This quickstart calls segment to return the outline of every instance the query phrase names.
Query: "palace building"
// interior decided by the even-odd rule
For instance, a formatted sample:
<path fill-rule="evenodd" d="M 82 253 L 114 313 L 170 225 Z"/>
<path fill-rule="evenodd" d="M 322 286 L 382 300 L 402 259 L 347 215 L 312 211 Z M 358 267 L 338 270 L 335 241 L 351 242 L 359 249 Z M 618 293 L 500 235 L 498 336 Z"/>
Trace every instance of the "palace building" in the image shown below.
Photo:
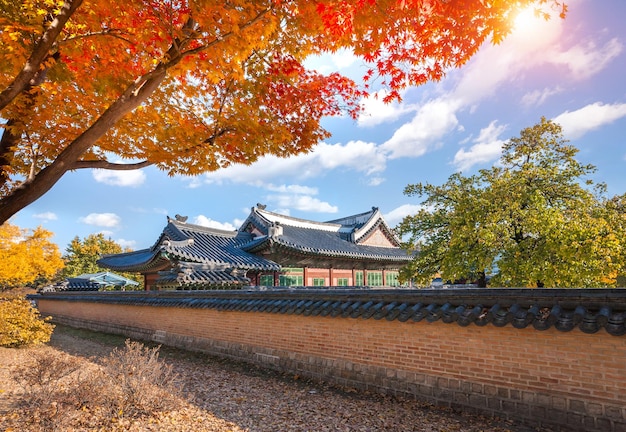
<path fill-rule="evenodd" d="M 325 222 L 305 220 L 267 211 L 263 205 L 257 204 L 237 231 L 224 231 L 187 223 L 185 217 L 168 218 L 168 223 L 152 247 L 132 252 L 105 256 L 98 261 L 100 266 L 118 271 L 143 273 L 146 290 L 183 289 L 204 289 L 235 288 L 245 286 L 267 286 L 337 287 L 348 286 L 391 287 L 399 286 L 398 270 L 413 258 L 400 247 L 400 241 L 389 227 L 376 206 L 367 212 Z"/>

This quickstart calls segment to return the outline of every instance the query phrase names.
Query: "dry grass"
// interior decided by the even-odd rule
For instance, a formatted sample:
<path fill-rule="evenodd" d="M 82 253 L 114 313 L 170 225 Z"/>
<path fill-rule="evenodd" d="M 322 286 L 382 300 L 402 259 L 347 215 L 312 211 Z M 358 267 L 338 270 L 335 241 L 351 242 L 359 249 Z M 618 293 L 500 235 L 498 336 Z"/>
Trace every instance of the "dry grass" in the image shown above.
<path fill-rule="evenodd" d="M 175 375 L 172 370 L 172 365 L 159 361 L 158 347 L 149 348 L 137 342 L 127 341 L 123 349 L 115 348 L 99 365 L 52 349 L 40 349 L 26 353 L 24 362 L 13 368 L 13 379 L 22 390 L 16 397 L 12 412 L 7 419 L 10 428 L 14 425 L 34 431 L 85 430 L 111 430 L 133 422 L 153 419 L 163 412 L 179 409 L 184 403 L 179 394 Z"/>

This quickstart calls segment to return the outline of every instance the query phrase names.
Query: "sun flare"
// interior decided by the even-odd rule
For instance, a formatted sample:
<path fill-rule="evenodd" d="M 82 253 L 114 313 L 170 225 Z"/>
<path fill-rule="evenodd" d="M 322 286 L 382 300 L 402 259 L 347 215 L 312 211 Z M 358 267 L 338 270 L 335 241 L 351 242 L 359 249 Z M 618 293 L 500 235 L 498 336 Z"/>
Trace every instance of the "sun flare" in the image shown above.
<path fill-rule="evenodd" d="M 523 9 L 515 16 L 513 26 L 515 31 L 526 33 L 535 30 L 542 21 L 541 17 L 536 14 L 534 7 L 530 6 Z"/>

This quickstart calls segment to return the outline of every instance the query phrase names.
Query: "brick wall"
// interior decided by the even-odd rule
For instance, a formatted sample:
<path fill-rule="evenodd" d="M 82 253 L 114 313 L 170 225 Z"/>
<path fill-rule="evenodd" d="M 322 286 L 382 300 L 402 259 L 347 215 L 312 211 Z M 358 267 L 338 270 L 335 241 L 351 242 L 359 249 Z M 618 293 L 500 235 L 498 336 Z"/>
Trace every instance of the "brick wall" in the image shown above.
<path fill-rule="evenodd" d="M 531 327 L 523 328 L 469 325 L 465 327 L 441 322 L 383 320 L 220 310 L 213 308 L 168 307 L 106 303 L 90 300 L 47 298 L 45 294 L 37 300 L 42 314 L 74 326 L 115 333 L 251 362 L 351 388 L 401 396 L 409 396 L 448 406 L 522 420 L 530 424 L 585 431 L 626 431 L 626 337 L 613 336 L 603 331 L 588 335 L 577 329 L 565 332 L 551 328 L 541 332 Z"/>

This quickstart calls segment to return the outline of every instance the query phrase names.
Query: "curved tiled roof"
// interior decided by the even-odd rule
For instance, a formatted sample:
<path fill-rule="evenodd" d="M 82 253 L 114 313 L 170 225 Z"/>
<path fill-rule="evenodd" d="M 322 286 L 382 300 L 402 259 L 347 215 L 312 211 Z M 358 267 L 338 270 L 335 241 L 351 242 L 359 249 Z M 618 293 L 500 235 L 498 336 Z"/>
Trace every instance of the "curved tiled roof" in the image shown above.
<path fill-rule="evenodd" d="M 276 289 L 263 291 L 195 291 L 193 296 L 179 292 L 121 293 L 41 293 L 42 298 L 53 300 L 98 302 L 116 304 L 194 308 L 203 308 L 247 312 L 290 314 L 306 316 L 324 316 L 336 318 L 366 319 L 408 322 L 439 322 L 463 326 L 476 325 L 511 326 L 518 329 L 531 328 L 542 331 L 551 328 L 564 332 L 578 329 L 585 333 L 596 333 L 602 329 L 614 336 L 626 335 L 626 289 L 476 289 L 454 290 L 416 290 Z"/>
<path fill-rule="evenodd" d="M 106 255 L 97 261 L 100 266 L 118 271 L 145 271 L 162 267 L 168 263 L 167 259 L 162 257 L 160 249 L 143 249 L 137 251 L 110 255 Z"/>
<path fill-rule="evenodd" d="M 251 234 L 242 232 L 218 230 L 199 226 L 174 222 L 170 222 L 164 231 L 165 237 L 161 241 L 161 247 L 168 257 L 183 261 L 188 261 L 200 263 L 208 263 L 223 264 L 229 268 L 244 269 L 258 269 L 268 271 L 276 271 L 281 268 L 275 263 L 258 256 L 251 254 L 240 248 L 242 244 L 249 242 L 252 238 Z M 172 240 L 168 240 L 169 235 Z"/>
<path fill-rule="evenodd" d="M 261 250 L 273 244 L 277 244 L 302 253 L 309 253 L 331 257 L 385 261 L 409 262 L 412 258 L 405 250 L 398 248 L 392 248 L 380 246 L 372 246 L 355 243 L 346 240 L 337 232 L 333 232 L 308 228 L 302 228 L 285 225 L 282 228 L 282 234 L 272 237 L 262 237 L 242 246 L 243 249 L 252 252 Z"/>
<path fill-rule="evenodd" d="M 185 261 L 199 263 L 211 264 L 219 267 L 237 269 L 254 269 L 268 271 L 277 271 L 281 268 L 276 263 L 249 253 L 238 246 L 249 241 L 253 238 L 249 233 L 219 230 L 170 220 L 158 240 L 151 248 L 129 253 L 112 255 L 101 258 L 98 262 L 101 266 L 117 270 L 134 271 L 143 271 L 160 268 L 172 261 Z"/>

